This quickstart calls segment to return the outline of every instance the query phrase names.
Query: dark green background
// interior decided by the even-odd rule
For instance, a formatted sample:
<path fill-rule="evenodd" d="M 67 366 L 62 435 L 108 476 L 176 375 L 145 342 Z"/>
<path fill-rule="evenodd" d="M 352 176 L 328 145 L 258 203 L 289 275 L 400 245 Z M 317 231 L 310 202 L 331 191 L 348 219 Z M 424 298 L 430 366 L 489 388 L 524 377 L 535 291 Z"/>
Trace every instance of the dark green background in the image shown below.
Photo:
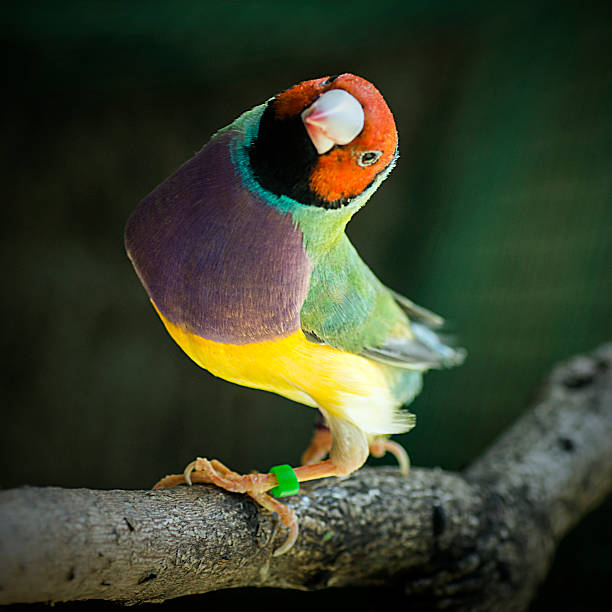
<path fill-rule="evenodd" d="M 190 362 L 166 335 L 123 251 L 122 227 L 139 200 L 203 145 L 211 134 L 247 109 L 301 80 L 350 70 L 377 84 L 395 115 L 400 133 L 401 160 L 393 174 L 348 228 L 351 239 L 379 277 L 400 292 L 446 316 L 471 355 L 462 369 L 427 374 L 424 392 L 413 405 L 418 428 L 401 438 L 416 465 L 461 469 L 521 414 L 552 363 L 612 338 L 612 17 L 605 3 L 514 3 L 503 9 L 487 3 L 397 2 L 181 2 L 32 2 L 3 14 L 4 79 L 2 250 L 3 284 L 1 486 L 30 484 L 144 489 L 168 471 L 180 471 L 196 454 L 220 458 L 239 471 L 296 461 L 310 437 L 314 411 L 281 398 L 218 381 Z M 612 575 L 612 506 L 609 501 L 568 537 L 534 611 L 555 604 L 585 610 L 609 609 L 608 583 Z M 246 591 L 250 602 L 325 605 L 334 595 Z M 236 602 L 236 591 L 185 600 L 192 607 Z M 356 597 L 358 609 L 378 609 L 386 597 L 347 592 L 343 604 Z"/>

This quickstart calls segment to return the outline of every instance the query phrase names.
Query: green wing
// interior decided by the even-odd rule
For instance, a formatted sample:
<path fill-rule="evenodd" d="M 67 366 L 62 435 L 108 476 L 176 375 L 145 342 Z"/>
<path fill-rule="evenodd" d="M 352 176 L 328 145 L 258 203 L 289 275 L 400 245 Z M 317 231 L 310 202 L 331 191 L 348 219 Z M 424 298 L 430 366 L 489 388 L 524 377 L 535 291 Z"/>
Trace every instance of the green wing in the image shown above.
<path fill-rule="evenodd" d="M 341 238 L 323 255 L 316 261 L 311 278 L 310 290 L 301 311 L 301 325 L 304 332 L 311 341 L 325 343 L 345 351 L 361 355 L 396 367 L 421 370 L 459 364 L 463 358 L 462 351 L 446 346 L 433 330 L 444 322 L 441 318 L 385 287 L 376 277 L 360 257 L 346 235 L 342 234 Z"/>

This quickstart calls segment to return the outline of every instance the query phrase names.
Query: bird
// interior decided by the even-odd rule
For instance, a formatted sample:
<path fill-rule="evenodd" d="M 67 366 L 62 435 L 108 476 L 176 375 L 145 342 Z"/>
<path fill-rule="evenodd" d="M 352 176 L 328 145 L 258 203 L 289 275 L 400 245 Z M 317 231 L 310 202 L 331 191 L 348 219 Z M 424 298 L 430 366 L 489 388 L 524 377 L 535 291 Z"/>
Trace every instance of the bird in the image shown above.
<path fill-rule="evenodd" d="M 349 221 L 389 175 L 399 156 L 397 129 L 393 115 L 379 90 L 365 78 L 348 73 L 302 81 L 246 112 L 212 136 L 206 145 L 142 200 L 126 222 L 125 248 L 138 276 L 168 333 L 194 362 L 217 377 L 248 387 L 272 392 L 319 410 L 319 422 L 299 467 L 276 466 L 266 473 L 237 474 L 218 460 L 198 457 L 180 474 L 163 477 L 154 488 L 164 488 L 192 482 L 212 483 L 226 490 L 246 494 L 268 510 L 277 513 L 290 534 L 274 554 L 285 554 L 295 543 L 299 530 L 294 511 L 278 499 L 298 492 L 300 482 L 350 474 L 365 464 L 369 455 L 395 454 L 403 474 L 410 468 L 406 451 L 388 436 L 406 432 L 415 425 L 415 417 L 405 408 L 421 390 L 423 375 L 427 370 L 461 365 L 466 353 L 440 333 L 445 320 L 384 285 L 364 262 L 344 231 Z"/>

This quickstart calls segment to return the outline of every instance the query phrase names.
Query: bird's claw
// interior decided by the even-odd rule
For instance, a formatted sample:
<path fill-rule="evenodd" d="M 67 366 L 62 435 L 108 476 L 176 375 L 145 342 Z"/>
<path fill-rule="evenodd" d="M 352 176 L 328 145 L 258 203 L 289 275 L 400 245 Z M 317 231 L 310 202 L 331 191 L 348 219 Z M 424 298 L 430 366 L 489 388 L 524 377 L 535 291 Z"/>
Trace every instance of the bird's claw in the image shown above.
<path fill-rule="evenodd" d="M 276 486 L 277 482 L 274 476 L 270 474 L 263 474 L 257 473 L 242 475 L 231 470 L 218 460 L 209 460 L 205 458 L 198 457 L 195 461 L 191 462 L 184 470 L 184 478 L 188 485 L 194 482 L 215 484 L 217 486 L 228 491 L 238 493 L 262 493 Z"/>
<path fill-rule="evenodd" d="M 273 552 L 273 556 L 279 556 L 285 553 L 291 549 L 295 543 L 297 539 L 299 531 L 299 524 L 294 510 L 266 493 L 260 493 L 246 492 L 250 497 L 260 505 L 269 511 L 278 514 L 281 524 L 288 528 L 289 532 L 287 538 L 283 544 Z"/>
<path fill-rule="evenodd" d="M 191 474 L 195 469 L 196 461 L 191 461 L 185 468 L 183 474 L 185 482 L 190 486 L 194 485 L 191 479 Z"/>
<path fill-rule="evenodd" d="M 217 460 L 209 460 L 205 458 L 199 457 L 186 466 L 183 473 L 184 478 L 188 485 L 192 486 L 192 474 L 197 475 L 196 481 L 202 483 L 208 483 L 215 484 L 220 487 L 233 492 L 246 492 L 243 490 L 239 490 L 235 488 L 228 488 L 229 480 L 238 480 L 243 477 L 230 470 Z M 227 481 L 223 476 L 229 477 Z"/>
<path fill-rule="evenodd" d="M 383 457 L 388 451 L 396 458 L 401 474 L 405 476 L 410 472 L 410 459 L 404 448 L 396 442 L 385 438 L 381 438 L 370 443 L 369 448 L 371 455 L 378 458 Z"/>
<path fill-rule="evenodd" d="M 167 488 L 173 487 L 184 482 L 190 485 L 196 483 L 213 484 L 230 492 L 239 493 L 245 493 L 261 506 L 271 512 L 278 514 L 282 525 L 288 528 L 289 532 L 287 539 L 272 555 L 277 556 L 282 555 L 292 548 L 297 538 L 299 531 L 298 521 L 294 511 L 289 507 L 265 492 L 277 484 L 275 475 L 254 473 L 256 474 L 242 475 L 231 470 L 218 460 L 199 457 L 187 465 L 182 475 L 167 476 L 155 484 L 154 489 Z"/>

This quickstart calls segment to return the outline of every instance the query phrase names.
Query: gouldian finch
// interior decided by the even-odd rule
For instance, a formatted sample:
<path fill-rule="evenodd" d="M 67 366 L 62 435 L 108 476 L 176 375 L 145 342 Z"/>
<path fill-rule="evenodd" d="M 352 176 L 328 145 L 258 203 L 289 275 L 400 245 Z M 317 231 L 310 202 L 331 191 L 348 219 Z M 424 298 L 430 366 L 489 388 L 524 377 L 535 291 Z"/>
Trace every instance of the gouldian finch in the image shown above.
<path fill-rule="evenodd" d="M 132 263 L 167 331 L 190 358 L 214 375 L 243 386 L 270 391 L 319 410 L 321 421 L 299 467 L 278 466 L 269 473 L 238 475 L 218 461 L 200 458 L 188 465 L 183 475 L 164 478 L 157 487 L 173 486 L 181 482 L 209 482 L 230 491 L 245 493 L 277 514 L 291 533 L 275 555 L 291 548 L 299 532 L 293 510 L 270 495 L 294 494 L 300 482 L 351 473 L 363 465 L 369 454 L 395 453 L 404 472 L 408 470 L 407 455 L 389 436 L 410 430 L 415 417 L 403 408 L 420 392 L 424 370 L 460 364 L 464 351 L 446 344 L 436 332 L 443 319 L 387 288 L 364 263 L 344 232 L 347 224 L 389 174 L 398 159 L 398 136 L 393 116 L 380 92 L 369 82 L 350 73 L 302 82 L 248 111 L 212 137 L 204 147 L 142 201 L 127 223 L 124 243 Z"/>

